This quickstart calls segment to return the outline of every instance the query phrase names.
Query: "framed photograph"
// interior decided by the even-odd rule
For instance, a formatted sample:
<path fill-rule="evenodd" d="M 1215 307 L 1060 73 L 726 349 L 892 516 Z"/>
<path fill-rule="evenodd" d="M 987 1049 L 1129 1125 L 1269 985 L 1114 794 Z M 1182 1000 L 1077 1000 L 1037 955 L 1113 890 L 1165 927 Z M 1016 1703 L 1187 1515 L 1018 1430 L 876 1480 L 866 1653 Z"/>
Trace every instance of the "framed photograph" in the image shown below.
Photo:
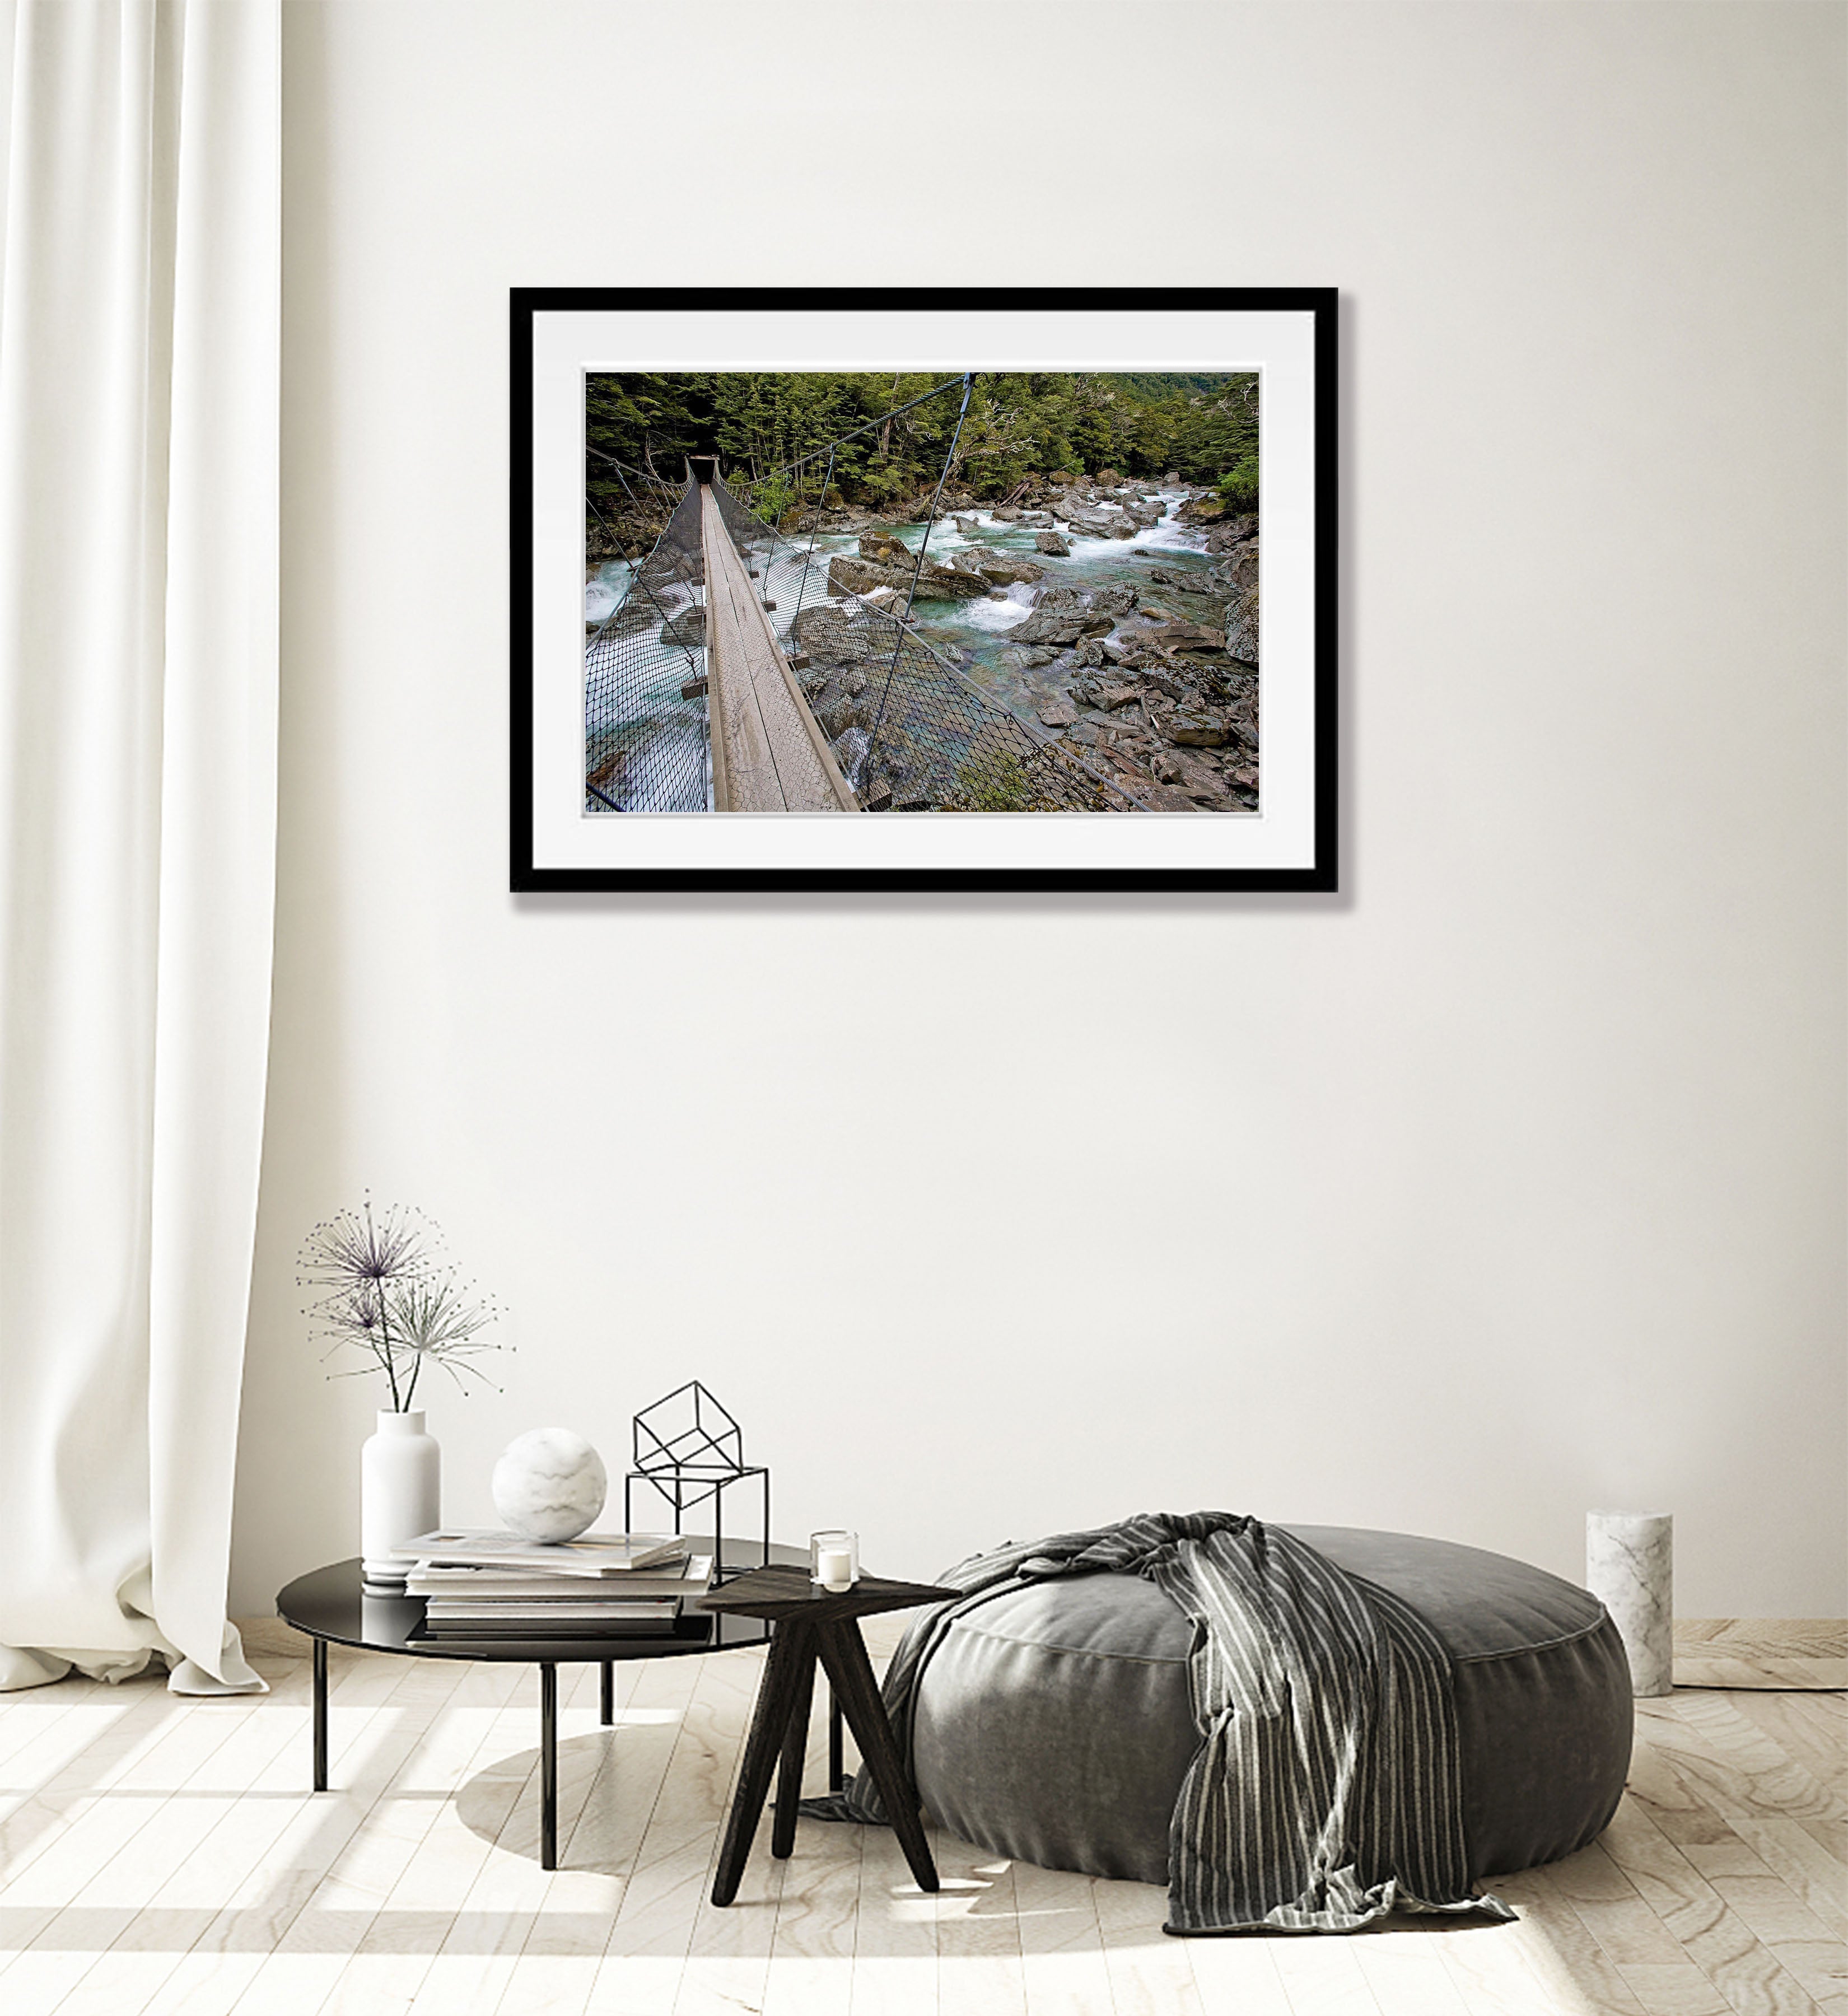
<path fill-rule="evenodd" d="M 521 290 L 511 295 L 511 886 L 515 891 L 1208 889 L 1331 891 L 1337 887 L 1335 292 L 1333 289 L 956 291 Z"/>

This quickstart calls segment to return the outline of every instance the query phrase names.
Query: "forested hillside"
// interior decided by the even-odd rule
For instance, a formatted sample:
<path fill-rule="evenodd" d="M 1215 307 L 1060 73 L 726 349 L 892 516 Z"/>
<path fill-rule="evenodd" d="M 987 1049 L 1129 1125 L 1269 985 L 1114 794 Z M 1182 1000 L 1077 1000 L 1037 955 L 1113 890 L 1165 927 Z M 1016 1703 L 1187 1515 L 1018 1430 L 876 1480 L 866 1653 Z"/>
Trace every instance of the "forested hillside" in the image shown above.
<path fill-rule="evenodd" d="M 832 481 L 845 501 L 877 509 L 898 504 L 935 483 L 942 470 L 960 405 L 960 381 L 888 420 L 882 418 L 945 382 L 934 374 L 872 373 L 593 373 L 586 383 L 587 493 L 593 505 L 616 513 L 625 500 L 618 463 L 679 484 L 687 454 L 717 454 L 727 475 L 757 484 L 817 452 L 787 478 L 789 499 L 820 497 L 828 443 L 865 427 L 836 450 Z M 978 375 L 951 473 L 980 499 L 1001 499 L 1030 474 L 1054 470 L 1155 477 L 1172 470 L 1196 484 L 1231 479 L 1242 509 L 1255 506 L 1257 483 L 1258 383 L 1255 374 L 1045 373 Z"/>

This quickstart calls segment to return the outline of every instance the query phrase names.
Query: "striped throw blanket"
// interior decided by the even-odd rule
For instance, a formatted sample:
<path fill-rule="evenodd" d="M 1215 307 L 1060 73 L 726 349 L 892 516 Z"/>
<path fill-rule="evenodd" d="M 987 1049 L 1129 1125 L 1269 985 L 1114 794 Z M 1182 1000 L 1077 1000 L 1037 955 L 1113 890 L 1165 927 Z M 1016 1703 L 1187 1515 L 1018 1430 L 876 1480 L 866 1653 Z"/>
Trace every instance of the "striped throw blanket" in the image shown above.
<path fill-rule="evenodd" d="M 1197 1626 L 1190 1682 L 1201 1744 L 1183 1784 L 1170 1824 L 1169 1932 L 1194 1935 L 1252 1930 L 1350 1931 L 1394 1909 L 1514 1916 L 1497 1899 L 1472 1894 L 1462 1825 L 1459 1751 L 1450 1658 L 1428 1625 L 1400 1598 L 1343 1570 L 1290 1533 L 1237 1514 L 1148 1515 L 975 1557 L 938 1579 L 964 1594 L 920 1617 L 907 1633 L 884 1683 L 888 1715 L 907 1759 L 918 1679 L 953 1621 L 997 1596 L 1039 1579 L 1096 1572 L 1136 1573 L 1154 1581 Z M 877 1822 L 884 1816 L 865 1771 L 841 1795 L 804 1802 L 812 1817 Z"/>

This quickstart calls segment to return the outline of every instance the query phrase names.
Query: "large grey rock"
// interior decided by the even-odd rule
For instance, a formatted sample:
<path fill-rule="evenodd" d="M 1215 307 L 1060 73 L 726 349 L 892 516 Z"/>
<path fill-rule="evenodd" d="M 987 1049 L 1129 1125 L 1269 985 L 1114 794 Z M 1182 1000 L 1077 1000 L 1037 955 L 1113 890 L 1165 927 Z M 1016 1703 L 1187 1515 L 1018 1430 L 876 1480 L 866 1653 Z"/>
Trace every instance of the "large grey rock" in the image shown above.
<path fill-rule="evenodd" d="M 1036 533 L 1036 549 L 1042 553 L 1060 557 L 1070 556 L 1071 547 L 1066 537 L 1056 531 L 1043 529 Z"/>
<path fill-rule="evenodd" d="M 1082 536 L 1109 537 L 1116 514 L 1105 510 L 1095 499 L 1072 490 L 1053 497 L 1050 504 L 1054 513 Z"/>
<path fill-rule="evenodd" d="M 916 555 L 895 536 L 874 531 L 863 536 L 859 542 L 859 555 L 863 558 L 884 567 L 907 568 L 914 563 Z"/>
<path fill-rule="evenodd" d="M 1088 619 L 1085 610 L 1036 610 L 1008 634 L 1011 642 L 1067 646 L 1075 643 L 1085 632 Z"/>
<path fill-rule="evenodd" d="M 1019 553 L 1003 553 L 984 545 L 963 549 L 956 557 L 956 564 L 960 569 L 979 574 L 986 582 L 998 585 L 1036 582 L 1044 577 L 1044 567 Z"/>
<path fill-rule="evenodd" d="M 1259 549 L 1257 542 L 1254 542 L 1238 548 L 1232 558 L 1227 571 L 1233 589 L 1240 592 L 1258 586 L 1259 577 Z"/>
<path fill-rule="evenodd" d="M 815 604 L 800 611 L 792 625 L 791 635 L 801 650 L 818 661 L 832 663 L 858 659 L 866 647 L 863 639 L 856 638 L 852 621 L 845 610 L 828 604 Z"/>
<path fill-rule="evenodd" d="M 1226 585 L 1216 570 L 1205 567 L 1184 569 L 1158 567 L 1150 570 L 1151 581 L 1183 594 L 1200 595 L 1223 594 Z"/>
<path fill-rule="evenodd" d="M 1028 621 L 1010 632 L 1010 641 L 1071 645 L 1086 635 L 1097 635 L 1111 631 L 1119 617 L 1134 606 L 1134 590 L 1106 585 L 1090 594 L 1075 583 L 1054 581 L 1041 590 Z"/>
<path fill-rule="evenodd" d="M 861 690 L 852 693 L 834 685 L 826 689 L 814 705 L 814 711 L 830 741 L 837 741 L 852 729 L 871 729 L 875 711 L 872 693 L 863 684 Z"/>
<path fill-rule="evenodd" d="M 1215 763 L 1190 750 L 1179 749 L 1164 752 L 1155 760 L 1155 774 L 1165 783 L 1177 785 L 1196 798 L 1217 798 L 1225 796 L 1227 787 L 1223 774 Z"/>
<path fill-rule="evenodd" d="M 1148 634 L 1151 640 L 1168 649 L 1199 649 L 1217 650 L 1225 646 L 1223 633 L 1197 624 L 1180 621 L 1173 621 L 1156 625 Z"/>
<path fill-rule="evenodd" d="M 851 556 L 837 555 L 830 562 L 827 580 L 830 595 L 861 595 L 880 587 L 908 587 L 910 573 Z"/>
<path fill-rule="evenodd" d="M 1206 748 L 1223 747 L 1231 738 L 1224 715 L 1216 710 L 1183 704 L 1155 711 L 1155 727 L 1166 740 L 1178 745 Z"/>
<path fill-rule="evenodd" d="M 1225 613 L 1224 647 L 1230 657 L 1246 664 L 1259 665 L 1259 589 L 1254 584 L 1227 606 Z"/>
<path fill-rule="evenodd" d="M 954 598 L 960 600 L 985 596 L 989 585 L 979 573 L 934 563 L 927 563 L 918 579 L 916 594 L 918 599 Z"/>
<path fill-rule="evenodd" d="M 1169 667 L 1151 664 L 1141 668 L 1141 677 L 1144 683 L 1168 698 L 1176 701 L 1199 704 L 1198 689 Z"/>

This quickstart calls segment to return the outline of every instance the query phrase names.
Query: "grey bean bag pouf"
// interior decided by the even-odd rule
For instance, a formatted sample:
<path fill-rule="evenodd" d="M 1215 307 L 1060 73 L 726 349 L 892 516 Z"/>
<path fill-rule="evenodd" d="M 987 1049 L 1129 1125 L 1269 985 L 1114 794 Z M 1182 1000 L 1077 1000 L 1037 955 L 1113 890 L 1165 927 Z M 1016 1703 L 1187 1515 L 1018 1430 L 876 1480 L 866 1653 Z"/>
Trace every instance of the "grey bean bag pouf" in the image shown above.
<path fill-rule="evenodd" d="M 913 1764 L 922 1802 L 942 1827 L 996 1853 L 1045 1867 L 1155 1883 L 1167 1882 L 1169 1816 L 1198 1741 L 1189 1694 L 1190 1622 L 1151 1582 L 1107 1574 L 1046 1581 L 996 1597 L 953 1624 L 921 1674 L 915 1712 Z M 1461 1745 L 1465 1834 L 1475 1879 L 1558 1860 L 1595 1838 L 1616 1811 L 1630 1756 L 1634 1708 L 1626 1659 L 1616 1628 L 1596 1597 L 1546 1571 L 1486 1551 L 1427 1538 L 1346 1528 L 1293 1525 L 1288 1529 L 1346 1570 L 1397 1595 L 1424 1616 L 1452 1656 Z"/>

